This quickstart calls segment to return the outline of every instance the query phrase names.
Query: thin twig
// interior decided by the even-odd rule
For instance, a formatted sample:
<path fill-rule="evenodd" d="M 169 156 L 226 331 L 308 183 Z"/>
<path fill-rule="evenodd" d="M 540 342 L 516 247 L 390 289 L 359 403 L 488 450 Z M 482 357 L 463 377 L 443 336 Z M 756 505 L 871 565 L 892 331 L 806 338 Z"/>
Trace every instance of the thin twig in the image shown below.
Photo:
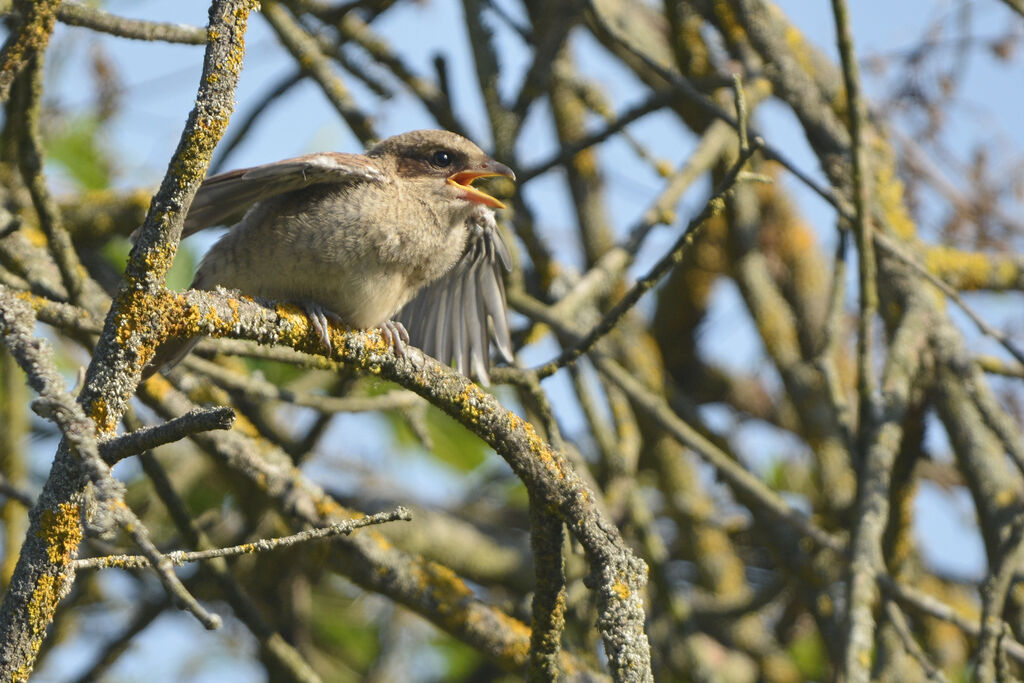
<path fill-rule="evenodd" d="M 859 443 L 867 451 L 863 457 L 869 464 L 861 469 L 860 494 L 861 520 L 853 541 L 847 638 L 842 678 L 850 683 L 867 683 L 870 676 L 870 653 L 873 645 L 875 573 L 882 570 L 881 548 L 876 546 L 888 517 L 887 500 L 870 500 L 865 489 L 880 497 L 888 496 L 893 450 L 888 444 L 868 444 L 869 436 L 876 437 L 875 426 L 880 418 L 879 409 L 878 384 L 874 369 L 874 347 L 873 324 L 878 308 L 877 274 L 868 182 L 864 144 L 865 109 L 860 96 L 860 78 L 845 0 L 831 0 L 846 91 L 855 220 L 854 225 L 858 247 L 858 279 L 860 298 L 857 355 L 859 407 Z M 871 525 L 877 523 L 882 529 L 865 530 L 865 510 L 872 510 Z"/>
<path fill-rule="evenodd" d="M 887 574 L 879 576 L 879 584 L 888 596 L 898 601 L 903 605 L 923 614 L 951 623 L 972 638 L 979 638 L 981 630 L 977 621 L 963 616 L 958 610 L 916 587 L 897 581 Z M 1005 650 L 1017 663 L 1024 664 L 1024 645 L 1014 640 L 1004 641 Z"/>
<path fill-rule="evenodd" d="M 232 126 L 230 132 L 218 147 L 217 154 L 210 167 L 209 174 L 214 175 L 220 173 L 231 154 L 245 138 L 255 123 L 267 110 L 270 105 L 304 80 L 305 72 L 297 71 L 287 74 L 258 101 L 249 112 Z"/>
<path fill-rule="evenodd" d="M 740 122 L 710 99 L 685 78 L 656 62 L 643 52 L 622 38 L 616 30 L 608 24 L 604 15 L 594 0 L 590 0 L 589 4 L 594 17 L 606 32 L 624 49 L 676 89 L 679 94 L 695 104 L 703 111 L 714 118 L 724 121 L 738 131 Z M 822 185 L 809 176 L 776 147 L 765 142 L 762 147 L 765 158 L 777 162 L 810 189 L 835 208 L 840 214 L 852 219 L 852 211 L 847 202 L 830 188 Z M 749 128 L 749 135 L 754 138 L 764 138 L 755 128 Z"/>
<path fill-rule="evenodd" d="M 999 647 L 1003 638 L 1003 616 L 1011 584 L 1024 561 L 1024 519 L 1018 518 L 1015 522 L 1007 540 L 1000 550 L 988 577 L 981 588 L 982 612 L 977 656 L 974 674 L 974 680 L 982 683 L 996 680 L 996 663 Z"/>
<path fill-rule="evenodd" d="M 755 139 L 752 147 L 742 152 L 739 158 L 697 216 L 691 220 L 671 250 L 656 263 L 647 274 L 638 280 L 628 292 L 579 343 L 564 351 L 555 359 L 534 369 L 538 376 L 543 379 L 555 373 L 562 367 L 573 362 L 590 349 L 602 337 L 609 332 L 644 294 L 656 285 L 669 270 L 681 261 L 686 250 L 691 246 L 698 231 L 709 219 L 723 208 L 723 198 L 733 187 L 744 164 L 760 147 L 760 139 Z"/>
<path fill-rule="evenodd" d="M 0 495 L 5 496 L 10 499 L 17 501 L 26 507 L 31 507 L 35 501 L 35 496 L 28 491 L 12 483 L 2 476 L 0 476 Z"/>
<path fill-rule="evenodd" d="M 878 417 L 878 384 L 874 371 L 874 349 L 873 324 L 878 308 L 877 269 L 874 250 L 872 218 L 870 214 L 869 171 L 867 164 L 864 135 L 866 116 L 865 107 L 861 99 L 859 67 L 854 50 L 852 33 L 849 23 L 849 13 L 845 0 L 832 0 L 839 49 L 846 91 L 852 177 L 852 190 L 854 209 L 854 225 L 858 247 L 858 277 L 860 292 L 860 309 L 858 339 L 858 385 L 860 397 L 860 422 L 862 434 L 869 433 L 872 424 Z M 850 676 L 852 663 L 848 656 L 846 674 Z"/>
<path fill-rule="evenodd" d="M 63 23 L 125 38 L 148 41 L 158 41 L 196 45 L 205 44 L 207 37 L 206 29 L 189 25 L 133 19 L 117 16 L 99 9 L 76 2 L 64 1 L 57 10 L 57 18 Z"/>
<path fill-rule="evenodd" d="M 95 425 L 85 414 L 82 408 L 63 387 L 63 383 L 56 370 L 52 349 L 46 342 L 32 337 L 34 317 L 29 306 L 0 286 L 0 333 L 6 346 L 28 377 L 29 383 L 40 395 L 31 405 L 36 414 L 51 420 L 60 428 L 65 440 L 76 454 L 93 485 L 97 501 L 106 507 L 117 522 L 131 537 L 150 560 L 166 590 L 208 628 L 213 629 L 220 627 L 220 618 L 204 609 L 181 583 L 150 539 L 147 529 L 124 502 L 122 485 L 111 477 L 109 469 L 101 459 L 95 435 Z M 73 575 L 73 561 L 62 566 L 52 561 L 54 571 L 68 571 Z M 66 551 L 69 561 L 77 549 L 77 542 Z M 35 506 L 32 513 L 39 512 Z"/>
<path fill-rule="evenodd" d="M 821 350 L 813 360 L 827 386 L 827 391 L 846 441 L 847 449 L 852 451 L 855 417 L 846 396 L 837 365 L 837 360 L 840 356 L 844 321 L 844 307 L 846 288 L 847 258 L 847 246 L 849 239 L 849 231 L 839 231 L 831 281 L 828 307 L 824 322 Z"/>
<path fill-rule="evenodd" d="M 1011 342 L 1008 336 L 995 328 L 977 313 L 963 298 L 960 294 L 947 283 L 930 272 L 912 256 L 908 254 L 897 242 L 884 233 L 874 232 L 874 239 L 877 247 L 898 259 L 956 303 L 959 307 L 975 324 L 982 333 L 993 338 L 1020 363 L 1024 365 L 1024 352 Z"/>
<path fill-rule="evenodd" d="M 559 316 L 573 317 L 581 307 L 607 294 L 610 288 L 631 263 L 646 238 L 656 226 L 674 222 L 676 206 L 683 195 L 697 179 L 721 159 L 727 148 L 736 138 L 731 128 L 723 122 L 715 121 L 707 129 L 694 150 L 676 172 L 670 176 L 663 190 L 643 213 L 638 221 L 629 229 L 628 236 L 621 244 L 608 250 L 573 286 L 571 290 L 554 303 L 554 309 Z"/>
<path fill-rule="evenodd" d="M 413 515 L 405 508 L 400 506 L 393 511 L 380 513 L 357 519 L 336 523 L 326 527 L 312 529 L 287 536 L 265 539 L 223 548 L 188 552 L 184 551 L 173 551 L 163 555 L 169 562 L 177 566 L 192 562 L 274 550 L 314 540 L 340 535 L 347 535 L 357 529 L 372 525 L 401 520 L 410 522 Z M 149 568 L 152 564 L 148 557 L 140 555 L 114 555 L 76 560 L 72 563 L 76 570 L 115 567 L 123 569 Z"/>
<path fill-rule="evenodd" d="M 124 628 L 120 633 L 109 640 L 101 648 L 99 654 L 92 665 L 76 679 L 74 683 L 94 683 L 131 645 L 131 641 L 165 612 L 171 605 L 170 600 L 165 597 L 157 602 L 145 602 L 136 608 L 130 622 Z"/>
<path fill-rule="evenodd" d="M 566 164 L 581 152 L 604 141 L 622 130 L 631 123 L 672 103 L 680 95 L 674 88 L 655 92 L 642 102 L 630 108 L 617 117 L 615 121 L 598 131 L 585 136 L 572 144 L 564 146 L 550 158 L 524 170 L 517 174 L 517 183 L 520 187 L 530 180 L 558 166 Z"/>
<path fill-rule="evenodd" d="M 799 533 L 813 540 L 821 546 L 838 552 L 842 552 L 843 546 L 839 539 L 818 526 L 806 515 L 795 509 L 738 462 L 720 449 L 675 414 L 667 403 L 644 386 L 624 368 L 605 356 L 597 356 L 594 361 L 600 371 L 625 392 L 635 404 L 656 421 L 679 442 L 691 448 L 704 460 L 715 468 L 745 502 L 748 507 L 768 514 L 772 517 L 791 526 Z"/>
<path fill-rule="evenodd" d="M 256 377 L 244 375 L 227 369 L 213 362 L 194 357 L 187 360 L 188 367 L 211 378 L 215 383 L 230 391 L 241 393 L 251 400 L 262 401 L 279 401 L 301 406 L 314 408 L 322 412 L 332 413 L 345 412 L 369 412 L 407 409 L 422 402 L 422 399 L 412 392 L 402 390 L 392 391 L 376 396 L 332 396 L 303 392 L 292 391 Z"/>
<path fill-rule="evenodd" d="M 277 0 L 262 0 L 262 13 L 299 64 L 304 66 L 321 87 L 328 99 L 356 135 L 365 146 L 378 137 L 371 122 L 356 105 L 351 95 L 340 78 L 332 72 L 330 64 L 321 51 L 316 41 L 296 19 Z"/>
<path fill-rule="evenodd" d="M 112 465 L 126 457 L 169 443 L 177 441 L 195 433 L 217 429 L 230 429 L 235 419 L 234 409 L 224 406 L 205 409 L 199 409 L 160 425 L 135 431 L 118 438 L 103 443 L 100 447 L 100 455 L 108 465 Z"/>
<path fill-rule="evenodd" d="M 385 41 L 373 31 L 372 27 L 354 12 L 350 12 L 343 15 L 336 25 L 343 39 L 348 39 L 362 47 L 373 59 L 384 66 L 418 98 L 443 128 L 465 135 L 468 130 L 463 122 L 459 120 L 453 110 L 450 102 L 441 88 L 425 78 L 416 74 L 412 69 Z"/>
<path fill-rule="evenodd" d="M 48 240 L 51 252 L 60 270 L 62 280 L 72 303 L 81 303 L 84 287 L 84 271 L 69 235 L 63 226 L 60 210 L 50 193 L 42 173 L 43 159 L 43 142 L 39 127 L 41 111 L 43 64 L 42 53 L 33 57 L 30 61 L 19 90 L 23 93 L 22 112 L 22 137 L 18 146 L 20 169 L 38 215 L 40 225 Z"/>
<path fill-rule="evenodd" d="M 885 603 L 886 616 L 899 636 L 904 648 L 918 663 L 924 671 L 929 680 L 939 683 L 946 683 L 947 679 L 943 673 L 930 661 L 911 631 L 905 615 L 903 611 L 895 600 L 887 599 Z"/>
<path fill-rule="evenodd" d="M 877 577 L 886 571 L 882 542 L 889 520 L 892 470 L 903 439 L 904 423 L 912 401 L 911 396 L 926 356 L 929 323 L 932 319 L 929 309 L 912 301 L 895 331 L 884 375 L 885 401 L 882 408 L 884 419 L 872 421 L 871 427 L 864 437 L 864 455 L 858 485 L 856 516 L 857 522 L 850 542 L 848 594 L 845 649 L 846 677 L 866 683 L 870 676 L 870 653 L 874 644 L 875 621 L 874 616 L 878 596 Z"/>
<path fill-rule="evenodd" d="M 320 678 L 300 653 L 281 636 L 266 620 L 261 612 L 234 578 L 226 561 L 222 558 L 215 558 L 202 564 L 200 568 L 213 576 L 237 618 L 242 621 L 259 641 L 265 656 L 286 671 L 296 683 L 320 683 Z M 149 451 L 141 454 L 139 460 L 157 495 L 163 503 L 184 542 L 197 548 L 214 547 L 206 535 L 191 516 L 184 502 L 176 492 L 165 470 Z M 130 411 L 125 417 L 126 426 L 136 431 L 141 428 L 141 423 Z"/>

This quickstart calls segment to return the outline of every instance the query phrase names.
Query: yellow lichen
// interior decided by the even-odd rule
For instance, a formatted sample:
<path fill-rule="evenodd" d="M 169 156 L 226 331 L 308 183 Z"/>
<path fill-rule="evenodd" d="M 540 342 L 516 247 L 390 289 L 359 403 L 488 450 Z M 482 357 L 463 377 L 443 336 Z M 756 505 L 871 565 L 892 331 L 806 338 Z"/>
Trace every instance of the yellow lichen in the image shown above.
<path fill-rule="evenodd" d="M 49 561 L 55 565 L 65 565 L 71 562 L 76 552 L 82 537 L 82 531 L 79 507 L 69 502 L 59 503 L 56 510 L 47 509 L 43 511 L 37 536 L 46 543 L 46 549 Z"/>
<path fill-rule="evenodd" d="M 101 396 L 97 396 L 85 405 L 85 411 L 88 417 L 90 417 L 97 426 L 98 431 L 102 433 L 112 433 L 116 428 L 117 421 L 111 416 L 109 406 L 105 399 Z"/>
<path fill-rule="evenodd" d="M 38 247 L 48 247 L 48 242 L 46 236 L 39 228 L 31 226 L 26 226 L 21 228 L 20 232 L 27 240 L 31 245 Z"/>
<path fill-rule="evenodd" d="M 46 625 L 50 623 L 59 601 L 61 578 L 52 574 L 44 574 L 39 577 L 27 606 L 27 610 L 32 630 L 33 639 L 37 645 L 45 633 Z"/>

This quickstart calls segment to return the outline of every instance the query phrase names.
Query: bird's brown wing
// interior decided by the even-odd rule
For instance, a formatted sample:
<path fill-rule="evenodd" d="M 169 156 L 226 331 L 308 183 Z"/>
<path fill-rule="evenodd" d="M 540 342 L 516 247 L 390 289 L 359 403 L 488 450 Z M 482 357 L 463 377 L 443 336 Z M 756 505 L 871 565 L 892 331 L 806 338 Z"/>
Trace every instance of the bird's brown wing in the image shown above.
<path fill-rule="evenodd" d="M 491 211 L 483 209 L 469 221 L 469 234 L 464 252 L 453 268 L 441 278 L 423 289 L 395 316 L 409 332 L 412 343 L 447 365 L 453 361 L 460 372 L 471 373 L 484 384 L 489 383 L 490 352 L 489 345 L 492 338 L 499 354 L 507 363 L 513 360 L 502 271 L 510 269 L 508 249 L 501 236 Z"/>
<path fill-rule="evenodd" d="M 258 166 L 226 172 L 206 179 L 197 192 L 185 220 L 182 238 L 210 226 L 235 224 L 258 201 L 287 192 L 316 184 L 358 182 L 364 181 L 387 182 L 386 176 L 371 159 L 363 155 L 327 152 L 306 155 Z"/>

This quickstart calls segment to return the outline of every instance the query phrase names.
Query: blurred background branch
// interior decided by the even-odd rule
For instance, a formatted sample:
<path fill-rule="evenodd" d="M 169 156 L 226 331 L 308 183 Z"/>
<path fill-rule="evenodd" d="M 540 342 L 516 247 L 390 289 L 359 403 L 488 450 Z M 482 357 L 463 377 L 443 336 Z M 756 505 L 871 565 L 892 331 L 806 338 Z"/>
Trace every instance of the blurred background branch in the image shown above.
<path fill-rule="evenodd" d="M 227 680 L 427 681 L 643 679 L 723 681 L 954 680 L 1021 677 L 1024 657 L 1024 585 L 1019 581 L 1024 500 L 1023 221 L 1024 135 L 1013 113 L 1020 110 L 1022 7 L 1008 0 L 833 2 L 834 10 L 793 0 L 569 0 L 264 0 L 245 37 L 207 28 L 208 2 L 0 2 L 6 36 L 0 56 L 0 289 L 22 336 L 51 349 L 60 376 L 47 391 L 66 400 L 41 420 L 21 365 L 0 347 L 0 581 L 7 605 L 41 605 L 37 651 L 9 671 L 59 680 L 186 678 L 203 671 Z M 211 165 L 217 172 L 319 150 L 358 151 L 375 139 L 417 127 L 460 131 L 517 171 L 517 186 L 498 179 L 489 189 L 510 206 L 498 216 L 513 256 L 507 284 L 517 356 L 485 393 L 442 366 L 360 355 L 377 333 L 345 333 L 345 351 L 317 356 L 302 315 L 220 295 L 182 294 L 210 237 L 175 245 L 187 196 Z M 358 530 L 349 536 L 163 570 L 198 615 L 221 614 L 227 627 L 210 633 L 179 609 L 150 570 L 73 571 L 72 562 L 106 566 L 143 544 L 151 561 L 311 533 L 404 504 L 413 521 Z M 136 388 L 140 361 L 169 325 L 192 325 L 182 311 L 202 311 L 206 339 L 180 368 Z M 76 439 L 75 419 L 94 426 L 87 478 L 61 436 Z M 213 50 L 192 119 L 207 41 Z M 129 256 L 128 235 L 145 223 L 141 245 Z M 18 574 L 19 559 L 43 571 Z"/>

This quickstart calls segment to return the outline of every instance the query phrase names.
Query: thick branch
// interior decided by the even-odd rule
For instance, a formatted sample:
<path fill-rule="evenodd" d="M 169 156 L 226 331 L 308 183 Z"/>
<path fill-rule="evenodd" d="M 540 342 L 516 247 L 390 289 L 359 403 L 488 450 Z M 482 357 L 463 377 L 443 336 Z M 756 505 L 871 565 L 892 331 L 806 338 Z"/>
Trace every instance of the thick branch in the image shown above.
<path fill-rule="evenodd" d="M 216 0 L 211 7 L 209 40 L 198 97 L 165 180 L 152 204 L 138 242 L 129 259 L 126 279 L 108 317 L 78 401 L 91 423 L 84 438 L 113 431 L 135 387 L 142 368 L 163 326 L 140 304 L 139 297 L 159 293 L 179 240 L 185 211 L 204 175 L 212 150 L 227 123 L 233 104 L 233 94 L 241 63 L 244 31 L 249 12 L 255 7 L 253 0 Z M 21 680 L 30 675 L 39 646 L 60 599 L 69 591 L 74 574 L 66 569 L 77 550 L 85 508 L 84 490 L 87 482 L 78 459 L 68 438 L 62 443 L 34 511 L 32 521 L 11 584 L 0 609 L 0 641 L 4 647 L 0 663 L 3 678 Z M 161 575 L 167 580 L 174 575 L 168 570 Z"/>

